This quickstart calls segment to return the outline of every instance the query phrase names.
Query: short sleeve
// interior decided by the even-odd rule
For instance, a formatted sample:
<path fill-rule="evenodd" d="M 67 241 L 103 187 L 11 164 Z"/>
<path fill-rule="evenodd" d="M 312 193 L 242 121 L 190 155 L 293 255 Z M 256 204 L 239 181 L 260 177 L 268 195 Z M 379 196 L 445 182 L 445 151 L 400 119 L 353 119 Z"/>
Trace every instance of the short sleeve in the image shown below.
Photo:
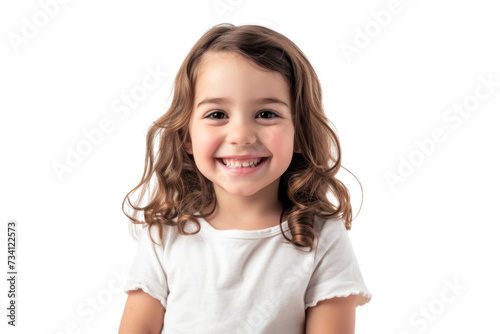
<path fill-rule="evenodd" d="M 363 305 L 370 301 L 372 296 L 365 284 L 359 267 L 346 229 L 343 220 L 327 220 L 322 222 L 323 226 L 320 233 L 318 245 L 314 262 L 314 270 L 307 288 L 305 296 L 305 308 L 316 306 L 319 301 L 335 297 L 345 297 L 351 295 L 358 295 L 357 306 Z"/>
<path fill-rule="evenodd" d="M 143 228 L 135 257 L 130 267 L 123 290 L 126 293 L 132 290 L 142 289 L 142 290 L 160 301 L 164 308 L 166 308 L 166 302 L 169 291 L 168 288 L 166 272 L 164 267 L 163 258 L 164 247 L 153 243 L 150 237 L 151 234 L 156 242 L 160 241 L 158 230 L 154 225 L 150 233 L 147 227 Z"/>

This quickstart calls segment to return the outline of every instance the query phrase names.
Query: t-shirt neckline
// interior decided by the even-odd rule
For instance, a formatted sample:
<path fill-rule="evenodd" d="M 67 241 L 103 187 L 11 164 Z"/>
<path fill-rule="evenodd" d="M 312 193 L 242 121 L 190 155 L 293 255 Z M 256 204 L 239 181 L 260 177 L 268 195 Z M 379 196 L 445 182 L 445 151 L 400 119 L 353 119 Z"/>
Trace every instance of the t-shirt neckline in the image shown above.
<path fill-rule="evenodd" d="M 202 231 L 205 231 L 211 235 L 218 237 L 244 238 L 252 239 L 259 238 L 271 237 L 276 235 L 281 234 L 281 229 L 279 224 L 268 228 L 256 230 L 227 229 L 221 230 L 214 227 L 207 221 L 203 218 L 199 217 L 198 219 L 200 222 Z M 284 232 L 289 230 L 288 220 L 282 222 L 283 230 Z"/>

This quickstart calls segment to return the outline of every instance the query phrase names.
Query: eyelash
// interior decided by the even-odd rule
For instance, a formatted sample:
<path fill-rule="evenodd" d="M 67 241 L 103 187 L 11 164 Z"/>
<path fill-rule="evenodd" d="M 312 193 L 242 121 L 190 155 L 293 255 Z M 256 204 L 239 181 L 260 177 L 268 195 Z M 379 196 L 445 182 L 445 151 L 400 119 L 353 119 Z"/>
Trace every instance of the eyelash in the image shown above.
<path fill-rule="evenodd" d="M 270 110 L 261 110 L 263 111 L 259 111 L 256 116 L 258 116 L 262 114 L 263 113 L 269 113 L 273 115 L 273 117 L 258 117 L 268 119 L 281 117 L 275 112 Z M 220 119 L 222 118 L 211 117 L 216 114 L 220 114 L 226 116 L 223 112 L 216 110 L 218 111 L 214 111 L 206 115 L 204 118 Z"/>

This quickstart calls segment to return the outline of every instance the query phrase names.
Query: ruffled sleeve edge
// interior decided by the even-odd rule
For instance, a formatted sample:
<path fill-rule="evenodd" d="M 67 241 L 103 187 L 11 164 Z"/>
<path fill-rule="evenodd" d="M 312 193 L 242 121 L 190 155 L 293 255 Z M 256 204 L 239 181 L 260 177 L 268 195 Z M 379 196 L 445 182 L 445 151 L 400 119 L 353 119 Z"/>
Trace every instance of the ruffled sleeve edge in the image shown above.
<path fill-rule="evenodd" d="M 161 295 L 152 291 L 146 284 L 140 283 L 133 283 L 135 284 L 130 284 L 124 287 L 123 291 L 128 294 L 129 290 L 130 291 L 141 289 L 145 292 L 150 295 L 154 298 L 160 301 L 160 302 L 165 309 L 166 309 L 166 299 Z"/>
<path fill-rule="evenodd" d="M 372 294 L 365 290 L 347 290 L 345 291 L 337 291 L 316 299 L 310 302 L 305 304 L 305 308 L 312 307 L 316 306 L 318 302 L 328 299 L 336 297 L 346 297 L 350 295 L 358 295 L 357 302 L 356 306 L 362 306 L 369 302 L 372 298 Z"/>

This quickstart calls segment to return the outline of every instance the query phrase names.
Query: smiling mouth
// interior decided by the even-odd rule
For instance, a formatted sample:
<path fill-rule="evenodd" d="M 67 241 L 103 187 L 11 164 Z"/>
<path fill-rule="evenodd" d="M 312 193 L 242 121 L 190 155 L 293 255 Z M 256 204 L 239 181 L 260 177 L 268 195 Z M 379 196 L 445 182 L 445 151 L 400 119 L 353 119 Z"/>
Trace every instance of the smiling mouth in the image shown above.
<path fill-rule="evenodd" d="M 222 159 L 217 159 L 228 168 L 249 168 L 256 167 L 261 164 L 264 160 L 266 158 L 261 158 L 245 159 L 241 160 L 235 159 L 228 159 L 220 158 Z"/>

